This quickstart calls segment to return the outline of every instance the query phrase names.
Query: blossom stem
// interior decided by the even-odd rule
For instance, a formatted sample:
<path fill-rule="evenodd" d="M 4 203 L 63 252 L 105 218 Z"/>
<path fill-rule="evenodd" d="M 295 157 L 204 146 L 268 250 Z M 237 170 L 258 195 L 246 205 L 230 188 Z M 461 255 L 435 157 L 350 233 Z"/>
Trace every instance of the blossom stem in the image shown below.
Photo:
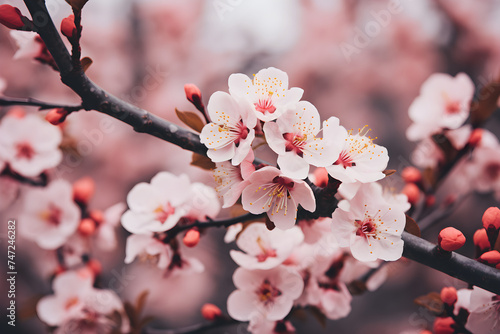
<path fill-rule="evenodd" d="M 65 105 L 49 103 L 41 101 L 31 98 L 20 98 L 0 97 L 0 106 L 10 106 L 17 105 L 30 106 L 39 107 L 39 110 L 43 110 L 59 108 L 64 109 L 70 111 L 77 111 L 83 108 L 82 106 L 72 105 Z"/>

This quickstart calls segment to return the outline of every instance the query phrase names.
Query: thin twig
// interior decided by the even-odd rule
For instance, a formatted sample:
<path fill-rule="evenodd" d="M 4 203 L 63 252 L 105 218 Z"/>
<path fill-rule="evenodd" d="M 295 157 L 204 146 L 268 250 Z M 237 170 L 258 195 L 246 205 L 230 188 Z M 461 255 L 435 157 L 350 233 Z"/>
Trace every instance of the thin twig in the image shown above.
<path fill-rule="evenodd" d="M 10 106 L 17 105 L 30 106 L 39 107 L 39 110 L 43 110 L 59 108 L 64 109 L 70 111 L 77 111 L 82 109 L 82 105 L 76 106 L 78 105 L 66 105 L 51 103 L 44 102 L 33 98 L 18 98 L 4 97 L 0 97 L 0 106 Z"/>

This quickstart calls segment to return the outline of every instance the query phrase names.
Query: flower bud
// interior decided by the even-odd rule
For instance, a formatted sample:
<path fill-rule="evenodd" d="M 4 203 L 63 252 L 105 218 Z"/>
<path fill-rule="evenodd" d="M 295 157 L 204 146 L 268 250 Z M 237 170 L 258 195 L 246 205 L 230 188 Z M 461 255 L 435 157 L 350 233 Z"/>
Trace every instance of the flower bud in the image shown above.
<path fill-rule="evenodd" d="M 478 145 L 481 142 L 483 134 L 483 130 L 481 129 L 475 129 L 471 134 L 468 141 L 469 145 L 473 146 L 474 147 Z"/>
<path fill-rule="evenodd" d="M 196 85 L 192 84 L 186 84 L 184 87 L 186 97 L 197 109 L 201 111 L 204 110 L 204 106 L 202 101 L 201 92 L 199 88 Z"/>
<path fill-rule="evenodd" d="M 318 168 L 316 168 L 313 174 L 314 178 L 314 184 L 319 187 L 325 187 L 328 185 L 329 177 L 328 173 L 326 169 L 322 167 Z"/>
<path fill-rule="evenodd" d="M 83 204 L 87 204 L 93 195 L 95 190 L 95 184 L 94 180 L 90 177 L 85 177 L 76 181 L 73 185 L 73 197 L 74 201 Z"/>
<path fill-rule="evenodd" d="M 404 168 L 401 175 L 402 175 L 403 180 L 407 183 L 416 183 L 420 181 L 421 181 L 422 177 L 420 170 L 414 167 L 408 167 Z"/>
<path fill-rule="evenodd" d="M 454 305 L 457 300 L 457 290 L 453 287 L 445 287 L 441 290 L 440 297 L 441 295 L 441 300 L 446 304 L 450 306 Z"/>
<path fill-rule="evenodd" d="M 204 318 L 209 321 L 213 321 L 218 319 L 222 317 L 222 311 L 216 305 L 208 303 L 207 303 L 202 306 L 201 313 Z"/>
<path fill-rule="evenodd" d="M 197 229 L 193 228 L 188 231 L 187 232 L 183 239 L 184 244 L 188 247 L 193 247 L 197 245 L 200 239 L 200 233 Z"/>
<path fill-rule="evenodd" d="M 490 244 L 488 238 L 486 230 L 483 227 L 482 229 L 478 229 L 474 234 L 473 239 L 474 243 L 479 249 L 482 253 L 485 250 L 490 248 Z"/>
<path fill-rule="evenodd" d="M 406 184 L 402 191 L 402 193 L 406 195 L 408 198 L 408 202 L 413 205 L 417 203 L 419 201 L 420 195 L 420 189 L 413 183 L 409 183 L 407 184 Z"/>
<path fill-rule="evenodd" d="M 439 318 L 436 318 L 434 323 L 433 330 L 434 334 L 454 334 L 455 330 L 453 325 L 455 324 L 454 320 L 450 317 L 443 318 L 437 317 Z"/>
<path fill-rule="evenodd" d="M 104 215 L 102 211 L 100 210 L 92 210 L 91 212 L 90 210 L 89 217 L 98 225 L 100 225 L 104 220 Z"/>
<path fill-rule="evenodd" d="M 22 18 L 23 17 L 19 9 L 7 4 L 3 4 L 5 5 L 0 5 L 0 23 L 7 27 L 11 29 L 20 29 L 24 27 L 24 24 Z"/>
<path fill-rule="evenodd" d="M 491 229 L 499 230 L 500 228 L 500 209 L 496 207 L 489 207 L 484 213 L 482 218 L 483 226 L 486 230 Z"/>
<path fill-rule="evenodd" d="M 78 228 L 78 232 L 83 236 L 88 236 L 92 235 L 95 231 L 96 229 L 96 225 L 94 221 L 92 219 L 88 218 L 85 218 L 81 220 L 81 221 Z"/>
<path fill-rule="evenodd" d="M 65 36 L 70 40 L 75 38 L 77 33 L 77 30 L 74 21 L 74 15 L 69 15 L 69 16 L 65 18 L 61 21 L 61 25 L 60 30 L 61 28 L 61 33 Z"/>
<path fill-rule="evenodd" d="M 66 118 L 69 113 L 64 109 L 62 108 L 57 108 L 51 110 L 46 114 L 45 119 L 50 123 L 54 125 L 58 125 L 65 121 Z"/>
<path fill-rule="evenodd" d="M 427 195 L 425 201 L 426 206 L 429 207 L 433 206 L 434 205 L 436 201 L 436 197 L 433 195 Z"/>
<path fill-rule="evenodd" d="M 423 330 L 420 334 L 434 334 L 432 332 L 427 330 Z"/>
<path fill-rule="evenodd" d="M 100 262 L 98 260 L 94 259 L 90 259 L 87 263 L 87 267 L 93 272 L 94 276 L 95 276 L 99 275 L 102 271 L 102 266 Z"/>
<path fill-rule="evenodd" d="M 454 251 L 462 247 L 465 243 L 466 239 L 462 232 L 452 227 L 448 227 L 440 231 L 438 238 L 438 244 L 440 248 L 444 250 L 449 252 Z"/>
<path fill-rule="evenodd" d="M 500 252 L 493 250 L 494 251 L 489 251 L 485 253 L 480 256 L 479 261 L 486 264 L 495 266 L 499 264 L 500 264 Z"/>

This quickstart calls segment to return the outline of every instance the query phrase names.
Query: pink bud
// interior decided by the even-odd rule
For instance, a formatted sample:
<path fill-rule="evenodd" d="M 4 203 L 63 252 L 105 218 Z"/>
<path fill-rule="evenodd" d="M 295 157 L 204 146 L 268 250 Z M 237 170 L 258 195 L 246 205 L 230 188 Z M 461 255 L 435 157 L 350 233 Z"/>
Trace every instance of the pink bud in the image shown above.
<path fill-rule="evenodd" d="M 442 301 L 450 306 L 452 306 L 457 300 L 457 290 L 453 287 L 444 287 L 441 291 L 441 295 L 440 293 L 441 299 Z"/>
<path fill-rule="evenodd" d="M 193 247 L 197 245 L 200 239 L 200 233 L 197 229 L 193 228 L 188 231 L 187 232 L 183 239 L 184 244 L 188 247 Z"/>
<path fill-rule="evenodd" d="M 455 329 L 453 328 L 455 323 L 453 319 L 451 317 L 441 318 L 439 317 L 435 319 L 435 320 L 433 328 L 434 334 L 451 334 L 455 333 Z"/>
<path fill-rule="evenodd" d="M 192 84 L 185 84 L 184 88 L 186 96 L 186 97 L 198 110 L 202 111 L 204 108 L 202 101 L 201 92 L 199 88 L 196 85 Z"/>
<path fill-rule="evenodd" d="M 500 209 L 496 207 L 489 207 L 484 213 L 482 219 L 483 225 L 486 230 L 491 229 L 499 230 L 500 228 Z"/>
<path fill-rule="evenodd" d="M 322 168 L 316 168 L 313 174 L 314 176 L 314 184 L 319 187 L 326 187 L 328 184 L 328 180 L 329 180 L 327 171 L 325 168 L 321 167 Z"/>
<path fill-rule="evenodd" d="M 420 170 L 414 167 L 408 167 L 404 168 L 401 175 L 402 175 L 403 180 L 407 183 L 416 183 L 420 181 L 421 181 L 422 177 Z"/>
<path fill-rule="evenodd" d="M 490 244 L 488 238 L 486 230 L 483 227 L 482 229 L 478 229 L 474 234 L 473 239 L 475 245 L 482 251 L 483 251 L 490 248 Z"/>
<path fill-rule="evenodd" d="M 81 220 L 81 221 L 78 228 L 78 232 L 83 236 L 90 236 L 94 233 L 96 229 L 96 225 L 94 221 L 92 219 L 88 218 L 85 218 Z"/>
<path fill-rule="evenodd" d="M 54 125 L 58 125 L 65 121 L 66 118 L 69 113 L 64 109 L 60 108 L 56 108 L 51 110 L 46 114 L 45 119 L 50 123 Z"/>
<path fill-rule="evenodd" d="M 65 36 L 70 40 L 76 37 L 77 30 L 74 21 L 74 15 L 69 15 L 69 16 L 65 18 L 61 21 L 61 25 L 60 30 L 61 28 L 61 33 Z"/>
<path fill-rule="evenodd" d="M 436 201 L 436 197 L 433 195 L 427 195 L 426 200 L 425 198 L 426 206 L 429 207 L 434 205 Z"/>
<path fill-rule="evenodd" d="M 23 17 L 19 9 L 10 5 L 6 4 L 2 5 L 0 5 L 0 23 L 11 29 L 20 29 L 24 27 L 24 22 L 23 24 L 22 17 Z"/>
<path fill-rule="evenodd" d="M 448 227 L 440 231 L 438 238 L 438 243 L 442 250 L 449 251 L 449 252 L 454 251 L 462 247 L 465 243 L 466 239 L 462 232 L 452 227 Z"/>
<path fill-rule="evenodd" d="M 218 319 L 222 317 L 222 311 L 216 305 L 208 303 L 207 303 L 202 306 L 201 313 L 204 318 L 209 321 L 213 321 Z"/>
<path fill-rule="evenodd" d="M 479 261 L 487 264 L 497 266 L 495 265 L 500 264 L 500 254 L 498 251 L 494 250 L 493 251 L 489 251 L 485 253 L 480 256 Z"/>
<path fill-rule="evenodd" d="M 471 134 L 468 141 L 469 145 L 473 146 L 474 147 L 478 145 L 481 142 L 483 134 L 483 130 L 481 129 L 475 129 Z"/>
<path fill-rule="evenodd" d="M 409 183 L 407 184 L 406 184 L 402 191 L 402 193 L 406 195 L 408 198 L 408 202 L 413 205 L 417 203 L 419 201 L 420 195 L 420 189 L 413 183 Z"/>
<path fill-rule="evenodd" d="M 102 266 L 100 262 L 98 260 L 94 259 L 90 259 L 87 263 L 87 267 L 93 272 L 94 276 L 95 276 L 99 275 L 102 271 Z"/>
<path fill-rule="evenodd" d="M 95 190 L 95 183 L 91 177 L 85 177 L 76 181 L 73 185 L 73 197 L 74 201 L 83 204 L 87 204 L 93 195 Z"/>
<path fill-rule="evenodd" d="M 90 210 L 89 216 L 97 225 L 101 224 L 104 220 L 104 215 L 102 211 L 100 210 L 92 210 L 91 212 Z"/>

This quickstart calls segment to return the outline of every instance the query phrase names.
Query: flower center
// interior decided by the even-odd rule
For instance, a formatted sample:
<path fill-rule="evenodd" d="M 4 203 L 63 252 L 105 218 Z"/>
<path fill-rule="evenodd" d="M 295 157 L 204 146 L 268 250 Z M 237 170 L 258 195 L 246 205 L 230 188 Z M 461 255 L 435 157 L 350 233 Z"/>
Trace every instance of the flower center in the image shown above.
<path fill-rule="evenodd" d="M 460 112 L 461 111 L 461 107 L 459 102 L 455 101 L 448 101 L 446 105 L 446 113 L 449 114 L 456 114 Z"/>
<path fill-rule="evenodd" d="M 345 169 L 348 167 L 353 167 L 357 165 L 355 164 L 357 163 L 353 162 L 353 158 L 350 156 L 348 151 L 344 150 L 343 150 L 340 155 L 338 159 L 334 164 L 337 165 L 341 165 Z"/>
<path fill-rule="evenodd" d="M 160 206 L 154 211 L 156 214 L 156 220 L 160 221 L 161 224 L 164 224 L 169 217 L 171 215 L 175 213 L 175 208 L 170 205 L 171 204 L 167 202 L 165 206 Z"/>
<path fill-rule="evenodd" d="M 485 173 L 490 179 L 495 180 L 499 178 L 500 174 L 500 164 L 496 163 L 490 163 L 484 168 L 485 172 Z"/>
<path fill-rule="evenodd" d="M 282 137 L 286 140 L 285 149 L 287 152 L 292 151 L 294 152 L 301 157 L 303 156 L 303 149 L 306 144 L 307 140 L 307 134 L 299 135 L 301 134 L 289 133 L 284 133 Z"/>
<path fill-rule="evenodd" d="M 265 247 L 262 240 L 259 235 L 256 241 L 262 253 L 261 253 L 256 256 L 258 261 L 258 262 L 262 262 L 266 261 L 267 258 L 271 257 L 275 257 L 278 255 L 277 254 L 275 249 Z"/>
<path fill-rule="evenodd" d="M 357 228 L 356 233 L 357 236 L 361 236 L 365 238 L 366 239 L 369 237 L 376 238 L 377 232 L 377 226 L 374 222 L 372 218 L 369 216 L 362 221 L 360 220 L 356 220 L 355 223 Z"/>
<path fill-rule="evenodd" d="M 21 142 L 16 145 L 16 151 L 17 149 L 16 158 L 21 159 L 25 159 L 30 160 L 35 154 L 35 152 L 33 148 L 29 142 Z"/>
<path fill-rule="evenodd" d="M 256 103 L 254 103 L 256 110 L 264 114 L 269 113 L 267 114 L 271 114 L 275 112 L 276 108 L 273 103 L 271 96 L 270 96 L 265 99 L 258 99 L 260 100 Z"/>
<path fill-rule="evenodd" d="M 40 213 L 40 217 L 45 221 L 54 226 L 59 226 L 60 222 L 61 222 L 62 210 L 58 207 L 51 203 L 48 208 L 48 209 Z"/>
<path fill-rule="evenodd" d="M 67 301 L 65 305 L 65 309 L 68 310 L 74 306 L 78 304 L 79 300 L 78 297 L 73 297 L 68 300 Z"/>
<path fill-rule="evenodd" d="M 259 297 L 260 301 L 264 303 L 266 305 L 274 302 L 277 297 L 281 296 L 282 292 L 271 284 L 266 278 L 261 285 L 257 290 L 256 292 Z"/>

